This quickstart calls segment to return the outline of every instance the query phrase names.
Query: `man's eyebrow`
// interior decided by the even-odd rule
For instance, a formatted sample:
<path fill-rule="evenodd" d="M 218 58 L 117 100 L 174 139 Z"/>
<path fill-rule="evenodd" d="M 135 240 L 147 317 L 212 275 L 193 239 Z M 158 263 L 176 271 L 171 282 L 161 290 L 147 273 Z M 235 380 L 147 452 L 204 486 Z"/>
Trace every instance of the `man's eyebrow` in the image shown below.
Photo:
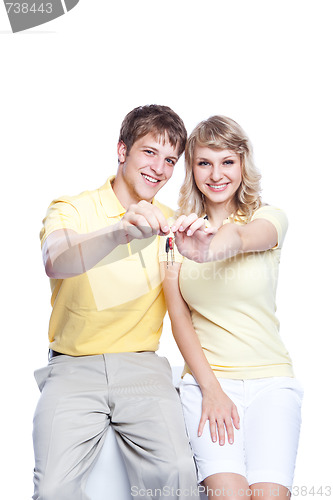
<path fill-rule="evenodd" d="M 158 153 L 159 151 L 158 149 L 148 145 L 144 145 L 143 144 L 142 149 L 148 149 Z M 178 156 L 168 155 L 165 157 L 172 159 L 178 160 Z"/>
<path fill-rule="evenodd" d="M 143 145 L 142 148 L 143 149 L 149 149 L 157 152 L 158 150 L 152 146 L 147 145 Z"/>

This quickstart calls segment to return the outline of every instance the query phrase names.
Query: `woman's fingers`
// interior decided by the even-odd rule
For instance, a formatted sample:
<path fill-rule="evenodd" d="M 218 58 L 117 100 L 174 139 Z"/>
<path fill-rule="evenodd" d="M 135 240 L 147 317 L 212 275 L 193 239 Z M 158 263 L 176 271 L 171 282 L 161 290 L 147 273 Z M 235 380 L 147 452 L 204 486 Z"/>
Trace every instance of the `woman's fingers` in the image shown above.
<path fill-rule="evenodd" d="M 202 435 L 205 424 L 207 420 L 207 415 L 203 412 L 202 412 L 198 428 L 198 437 L 200 437 Z"/>
<path fill-rule="evenodd" d="M 205 220 L 201 218 L 198 218 L 198 219 L 188 226 L 186 232 L 187 236 L 190 236 L 194 234 L 197 230 L 206 228 L 205 227 Z"/>
<path fill-rule="evenodd" d="M 240 418 L 237 409 L 238 408 L 234 405 L 231 412 L 231 415 L 233 422 L 234 427 L 239 430 L 240 428 Z"/>
<path fill-rule="evenodd" d="M 218 232 L 218 228 L 213 226 L 209 226 L 211 227 L 207 227 L 204 229 L 205 233 L 209 234 L 213 234 L 214 235 Z"/>
<path fill-rule="evenodd" d="M 186 218 L 186 216 L 185 215 L 181 215 L 181 216 L 177 218 L 177 219 L 173 224 L 171 228 L 171 231 L 175 233 L 175 232 L 179 230 L 179 229 L 181 226 L 183 230 L 182 223 Z"/>
<path fill-rule="evenodd" d="M 218 440 L 220 445 L 223 446 L 227 440 L 230 444 L 234 444 L 234 428 L 239 429 L 240 427 L 239 422 L 239 418 L 238 413 L 236 407 L 234 407 L 231 414 L 231 417 L 213 416 L 210 417 L 207 415 L 202 414 L 199 424 L 198 431 L 198 438 L 202 435 L 204 427 L 208 419 L 209 422 L 209 426 L 211 438 L 214 443 Z"/>
<path fill-rule="evenodd" d="M 215 419 L 210 420 L 210 430 L 212 441 L 215 442 L 217 441 L 217 434 L 218 436 L 219 443 L 222 447 L 225 444 L 226 436 L 229 443 L 233 445 L 234 439 L 234 435 L 233 426 L 232 422 L 230 418 L 224 418 L 220 417 Z"/>
<path fill-rule="evenodd" d="M 219 439 L 219 443 L 222 447 L 225 443 L 225 429 L 224 422 L 223 418 L 220 418 L 216 420 L 216 422 L 218 433 Z"/>
<path fill-rule="evenodd" d="M 234 434 L 233 425 L 231 419 L 231 418 L 227 419 L 226 419 L 224 423 L 225 423 L 225 426 L 227 434 L 228 442 L 231 444 L 233 444 L 234 440 Z"/>
<path fill-rule="evenodd" d="M 172 232 L 181 231 L 179 232 L 187 231 L 193 223 L 197 221 L 199 219 L 204 220 L 200 218 L 194 213 L 191 214 L 187 216 L 183 215 L 178 218 L 174 223 L 171 229 Z"/>
<path fill-rule="evenodd" d="M 216 422 L 215 418 L 211 420 L 210 421 L 210 432 L 212 441 L 215 442 L 217 441 L 217 434 L 216 430 L 217 430 Z"/>
<path fill-rule="evenodd" d="M 198 436 L 201 437 L 208 419 L 210 435 L 213 442 L 217 442 L 218 439 L 220 445 L 224 445 L 226 441 L 230 444 L 234 444 L 234 428 L 239 429 L 240 427 L 240 420 L 236 405 L 233 402 L 219 387 L 219 391 L 213 390 L 204 390 L 203 395 L 201 416 L 198 429 Z"/>

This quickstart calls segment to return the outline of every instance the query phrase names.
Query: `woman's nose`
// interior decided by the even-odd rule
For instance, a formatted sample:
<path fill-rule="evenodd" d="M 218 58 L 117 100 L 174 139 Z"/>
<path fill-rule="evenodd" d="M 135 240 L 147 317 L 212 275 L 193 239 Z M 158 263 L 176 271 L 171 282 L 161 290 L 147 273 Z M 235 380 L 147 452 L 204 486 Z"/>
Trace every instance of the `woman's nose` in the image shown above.
<path fill-rule="evenodd" d="M 216 182 L 222 179 L 224 175 L 223 169 L 219 166 L 213 166 L 211 173 L 211 179 L 215 182 Z"/>

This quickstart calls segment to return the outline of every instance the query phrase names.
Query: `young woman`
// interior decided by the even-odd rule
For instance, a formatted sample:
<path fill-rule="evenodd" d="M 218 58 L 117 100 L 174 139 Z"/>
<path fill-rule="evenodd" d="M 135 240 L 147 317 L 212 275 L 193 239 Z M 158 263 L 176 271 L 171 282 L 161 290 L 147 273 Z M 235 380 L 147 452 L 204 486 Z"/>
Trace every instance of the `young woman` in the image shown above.
<path fill-rule="evenodd" d="M 214 116 L 198 125 L 189 138 L 185 154 L 186 176 L 180 194 L 180 216 L 173 224 L 176 246 L 176 257 L 173 265 L 162 264 L 165 273 L 164 290 L 175 339 L 186 362 L 180 388 L 185 419 L 198 470 L 198 481 L 204 483 L 209 499 L 225 495 L 229 499 L 256 497 L 262 499 L 287 497 L 291 490 L 298 444 L 301 419 L 302 388 L 295 378 L 290 357 L 279 335 L 279 323 L 275 315 L 275 300 L 281 248 L 287 228 L 287 218 L 282 210 L 262 203 L 260 196 L 260 176 L 253 163 L 251 146 L 245 133 L 237 123 L 223 116 Z"/>

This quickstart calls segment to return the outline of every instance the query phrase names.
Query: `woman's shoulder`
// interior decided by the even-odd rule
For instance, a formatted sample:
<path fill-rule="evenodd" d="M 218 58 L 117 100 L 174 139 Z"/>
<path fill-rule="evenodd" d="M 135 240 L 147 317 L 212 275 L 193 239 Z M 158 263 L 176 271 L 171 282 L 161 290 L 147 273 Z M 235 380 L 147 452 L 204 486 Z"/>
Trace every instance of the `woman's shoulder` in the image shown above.
<path fill-rule="evenodd" d="M 269 216 L 276 217 L 282 219 L 287 219 L 287 216 L 285 210 L 279 207 L 265 203 L 263 203 L 263 204 L 253 212 L 251 217 L 251 221 L 256 219 L 257 218 L 264 218 Z"/>
<path fill-rule="evenodd" d="M 250 222 L 259 219 L 265 219 L 271 222 L 275 227 L 277 231 L 278 235 L 278 243 L 277 248 L 281 248 L 283 242 L 288 228 L 288 219 L 286 214 L 284 210 L 278 207 L 271 205 L 267 204 L 263 204 L 253 213 Z"/>

